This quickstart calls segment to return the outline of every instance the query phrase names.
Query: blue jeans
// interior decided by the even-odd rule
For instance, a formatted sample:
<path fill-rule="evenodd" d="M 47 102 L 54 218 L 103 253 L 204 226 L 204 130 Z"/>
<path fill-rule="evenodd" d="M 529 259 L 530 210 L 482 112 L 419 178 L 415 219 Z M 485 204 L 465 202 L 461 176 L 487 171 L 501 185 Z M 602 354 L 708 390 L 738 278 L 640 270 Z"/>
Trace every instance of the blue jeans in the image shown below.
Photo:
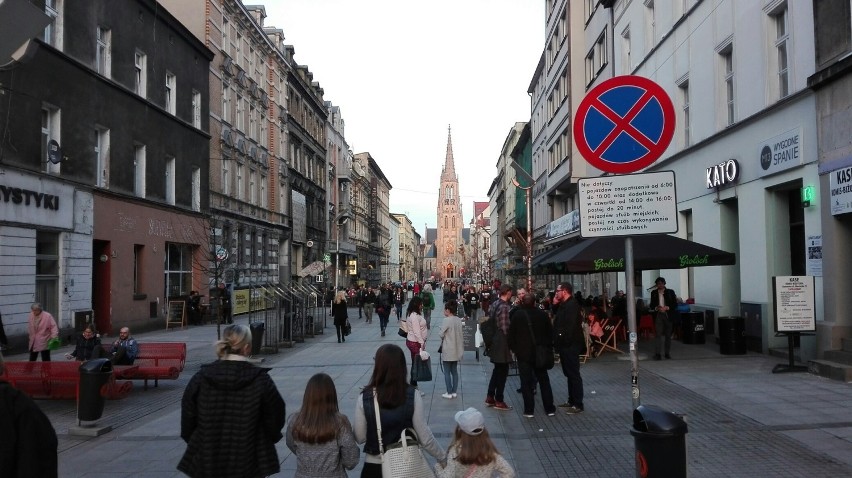
<path fill-rule="evenodd" d="M 563 346 L 558 347 L 558 351 L 563 374 L 567 377 L 568 398 L 568 402 L 578 408 L 584 409 L 583 401 L 584 395 L 582 378 L 580 372 L 580 364 L 579 357 L 582 347 L 575 345 Z"/>
<path fill-rule="evenodd" d="M 445 382 L 448 394 L 457 393 L 459 380 L 458 369 L 458 361 L 444 361 L 443 363 L 444 369 L 443 373 L 444 373 Z"/>

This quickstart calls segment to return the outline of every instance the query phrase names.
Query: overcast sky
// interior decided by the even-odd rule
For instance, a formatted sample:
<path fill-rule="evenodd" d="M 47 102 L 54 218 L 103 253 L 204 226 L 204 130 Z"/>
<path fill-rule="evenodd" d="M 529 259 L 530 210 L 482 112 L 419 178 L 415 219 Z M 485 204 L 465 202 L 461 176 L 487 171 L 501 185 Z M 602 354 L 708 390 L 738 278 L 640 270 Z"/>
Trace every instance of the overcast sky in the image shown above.
<path fill-rule="evenodd" d="M 447 128 L 451 124 L 454 156 L 465 225 L 470 223 L 474 201 L 488 201 L 488 189 L 496 174 L 496 163 L 504 141 L 515 122 L 530 120 L 530 100 L 527 90 L 544 46 L 544 0 L 265 0 L 267 25 L 283 29 L 287 44 L 295 45 L 295 62 L 307 66 L 324 90 L 324 99 L 340 107 L 346 125 L 345 137 L 354 153 L 370 152 L 393 187 L 390 194 L 391 213 L 406 213 L 421 236 L 426 225 L 435 228 L 441 169 L 446 156 Z"/>

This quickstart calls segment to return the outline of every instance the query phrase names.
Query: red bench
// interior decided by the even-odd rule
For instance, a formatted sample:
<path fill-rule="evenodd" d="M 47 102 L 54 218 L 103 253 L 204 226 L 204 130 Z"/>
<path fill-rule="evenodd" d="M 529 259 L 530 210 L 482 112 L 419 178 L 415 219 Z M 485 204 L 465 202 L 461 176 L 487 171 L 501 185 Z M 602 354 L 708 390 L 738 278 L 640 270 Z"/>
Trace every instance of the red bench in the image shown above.
<path fill-rule="evenodd" d="M 79 391 L 80 371 L 79 373 L 80 362 L 27 362 L 6 362 L 3 378 L 13 386 L 35 399 L 77 399 Z M 101 394 L 107 399 L 121 399 L 127 396 L 132 388 L 132 382 L 126 381 L 116 381 L 116 374 L 111 374 L 109 380 L 101 389 Z"/>
<path fill-rule="evenodd" d="M 126 374 L 122 378 L 137 380 L 145 380 L 144 389 L 148 388 L 148 380 L 153 380 L 156 388 L 160 379 L 176 380 L 184 369 L 186 358 L 186 344 L 163 342 L 159 343 L 142 342 L 138 344 L 138 354 L 132 365 L 139 367 Z"/>

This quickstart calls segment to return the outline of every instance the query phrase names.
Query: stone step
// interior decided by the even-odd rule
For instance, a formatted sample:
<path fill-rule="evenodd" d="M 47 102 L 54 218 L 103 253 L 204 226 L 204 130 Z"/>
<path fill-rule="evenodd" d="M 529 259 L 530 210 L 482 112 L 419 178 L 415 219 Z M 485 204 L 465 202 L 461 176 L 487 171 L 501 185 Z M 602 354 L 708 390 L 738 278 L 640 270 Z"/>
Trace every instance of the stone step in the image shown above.
<path fill-rule="evenodd" d="M 823 358 L 826 360 L 840 363 L 848 365 L 852 365 L 852 351 L 838 350 L 831 350 L 823 352 Z"/>
<path fill-rule="evenodd" d="M 852 382 L 852 365 L 844 364 L 827 360 L 808 360 L 808 371 L 812 374 L 848 383 Z"/>

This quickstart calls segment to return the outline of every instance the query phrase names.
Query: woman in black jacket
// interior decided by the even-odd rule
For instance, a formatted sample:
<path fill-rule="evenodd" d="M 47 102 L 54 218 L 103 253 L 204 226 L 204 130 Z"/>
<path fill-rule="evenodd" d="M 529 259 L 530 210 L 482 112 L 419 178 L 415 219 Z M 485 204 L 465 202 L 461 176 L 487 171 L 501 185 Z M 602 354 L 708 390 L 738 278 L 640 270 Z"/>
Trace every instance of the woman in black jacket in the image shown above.
<path fill-rule="evenodd" d="M 229 325 L 224 330 L 221 340 L 216 343 L 217 361 L 202 366 L 189 382 L 182 398 L 181 437 L 187 444 L 186 451 L 176 468 L 191 477 L 235 476 L 256 478 L 268 476 L 280 472 L 280 465 L 275 445 L 281 438 L 285 420 L 285 404 L 266 368 L 257 367 L 246 360 L 251 352 L 251 332 L 246 325 Z"/>
<path fill-rule="evenodd" d="M 344 328 L 348 319 L 346 296 L 344 291 L 338 291 L 332 304 L 331 312 L 336 330 L 338 343 L 345 342 Z"/>

